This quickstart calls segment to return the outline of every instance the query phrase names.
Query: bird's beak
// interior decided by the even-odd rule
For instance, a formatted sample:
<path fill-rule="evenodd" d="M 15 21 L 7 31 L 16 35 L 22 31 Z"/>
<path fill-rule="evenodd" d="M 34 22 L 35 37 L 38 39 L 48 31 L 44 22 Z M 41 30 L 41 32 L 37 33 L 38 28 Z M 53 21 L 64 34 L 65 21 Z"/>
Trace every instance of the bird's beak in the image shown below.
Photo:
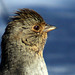
<path fill-rule="evenodd" d="M 48 32 L 53 30 L 57 28 L 56 27 L 48 24 L 46 24 L 44 31 L 44 32 Z"/>

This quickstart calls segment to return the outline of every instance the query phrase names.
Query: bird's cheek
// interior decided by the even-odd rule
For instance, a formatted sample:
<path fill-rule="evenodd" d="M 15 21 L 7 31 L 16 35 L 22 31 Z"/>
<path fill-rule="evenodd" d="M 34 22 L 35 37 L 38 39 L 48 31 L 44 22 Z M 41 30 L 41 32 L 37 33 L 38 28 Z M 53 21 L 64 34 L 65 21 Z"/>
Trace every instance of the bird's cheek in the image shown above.
<path fill-rule="evenodd" d="M 41 47 L 44 48 L 44 46 L 46 42 L 47 37 L 47 33 L 44 32 L 42 35 Z"/>
<path fill-rule="evenodd" d="M 42 39 L 45 40 L 47 39 L 47 33 L 45 32 L 43 32 Z"/>

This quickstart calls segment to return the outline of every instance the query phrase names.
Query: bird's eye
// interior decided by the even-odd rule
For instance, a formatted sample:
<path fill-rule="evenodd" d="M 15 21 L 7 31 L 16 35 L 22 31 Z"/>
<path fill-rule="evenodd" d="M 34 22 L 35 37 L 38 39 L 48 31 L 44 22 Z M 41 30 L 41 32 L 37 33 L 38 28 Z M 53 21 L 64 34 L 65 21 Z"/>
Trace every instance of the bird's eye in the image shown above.
<path fill-rule="evenodd" d="M 36 30 L 39 30 L 40 27 L 38 26 L 34 26 L 35 31 Z"/>

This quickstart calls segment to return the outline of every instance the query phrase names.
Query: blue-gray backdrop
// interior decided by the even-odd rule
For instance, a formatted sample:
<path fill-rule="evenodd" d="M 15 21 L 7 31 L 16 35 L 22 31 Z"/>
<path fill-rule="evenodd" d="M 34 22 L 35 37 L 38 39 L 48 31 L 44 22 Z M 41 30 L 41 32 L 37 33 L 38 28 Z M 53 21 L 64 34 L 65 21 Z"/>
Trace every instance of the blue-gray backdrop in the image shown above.
<path fill-rule="evenodd" d="M 1 37 L 4 32 L 5 27 L 6 27 L 9 20 L 9 16 L 12 16 L 15 11 L 20 8 L 29 8 L 33 9 L 39 13 L 44 19 L 48 24 L 54 25 L 58 28 L 57 29 L 48 33 L 48 37 L 47 42 L 45 46 L 44 53 L 44 57 L 48 68 L 49 74 L 50 75 L 75 75 L 75 0 L 19 0 L 21 1 L 17 0 L 0 0 L 0 44 L 1 42 Z M 0 49 L 0 56 L 1 54 L 1 47 Z"/>

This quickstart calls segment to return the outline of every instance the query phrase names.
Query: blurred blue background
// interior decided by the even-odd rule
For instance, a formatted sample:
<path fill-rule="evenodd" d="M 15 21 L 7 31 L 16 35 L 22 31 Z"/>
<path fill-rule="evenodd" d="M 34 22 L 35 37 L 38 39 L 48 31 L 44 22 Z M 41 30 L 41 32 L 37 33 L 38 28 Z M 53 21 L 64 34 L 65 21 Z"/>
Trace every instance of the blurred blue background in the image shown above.
<path fill-rule="evenodd" d="M 6 27 L 9 20 L 9 16 L 12 16 L 15 11 L 20 8 L 28 8 L 33 9 L 39 13 L 44 19 L 48 24 L 54 25 L 58 28 L 57 29 L 48 33 L 48 37 L 47 41 L 48 40 L 45 46 L 44 52 L 44 56 L 48 69 L 49 75 L 75 75 L 75 0 L 0 0 L 0 44 L 1 42 L 1 37 L 4 32 L 5 28 Z M 1 53 L 1 46 L 0 48 L 0 55 Z"/>

